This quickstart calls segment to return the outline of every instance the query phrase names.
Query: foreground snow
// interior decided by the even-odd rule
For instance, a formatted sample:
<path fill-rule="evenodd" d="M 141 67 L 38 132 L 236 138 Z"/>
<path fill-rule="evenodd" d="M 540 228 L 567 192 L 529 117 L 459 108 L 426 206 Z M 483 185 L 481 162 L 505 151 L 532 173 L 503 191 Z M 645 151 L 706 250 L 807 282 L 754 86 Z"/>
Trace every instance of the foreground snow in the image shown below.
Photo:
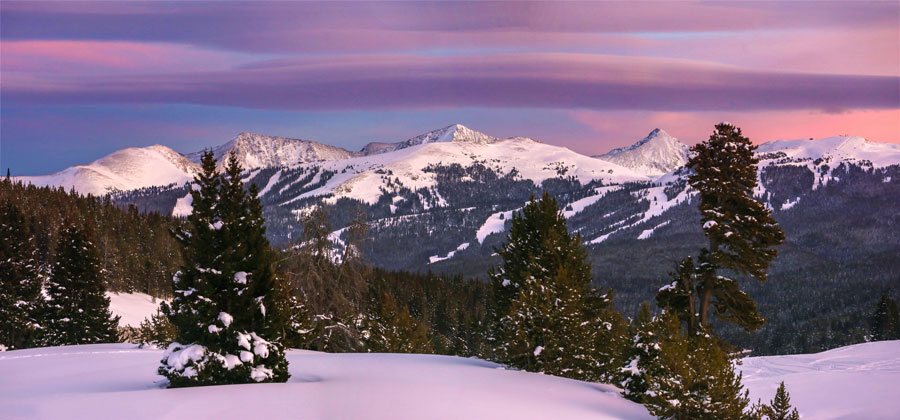
<path fill-rule="evenodd" d="M 301 351 L 288 351 L 292 378 L 288 384 L 266 384 L 180 389 L 162 389 L 162 378 L 154 373 L 163 352 L 123 343 L 31 349 L 0 353 L 0 419 L 80 419 L 235 418 L 372 419 L 650 419 L 644 408 L 619 397 L 614 387 L 503 369 L 491 362 L 443 356 L 384 354 L 331 354 Z M 900 406 L 900 340 L 855 345 L 815 354 L 747 358 L 741 367 L 753 401 L 759 398 L 769 402 L 780 382 L 785 381 L 794 406 L 798 408 L 804 420 L 845 419 L 896 419 Z"/>
<path fill-rule="evenodd" d="M 292 379 L 286 384 L 255 384 L 183 389 L 162 389 L 162 377 L 155 374 L 162 350 L 140 349 L 128 344 L 104 344 L 31 349 L 0 353 L 0 417 L 7 419 L 202 419 L 206 418 L 291 419 L 609 419 L 650 419 L 643 407 L 621 398 L 613 387 L 524 372 L 504 370 L 495 364 L 481 360 L 442 356 L 386 354 L 331 354 L 301 351 L 288 351 Z"/>
<path fill-rule="evenodd" d="M 900 418 L 900 345 L 900 341 L 886 341 L 849 346 L 819 353 L 782 356 L 754 357 L 745 359 L 741 369 L 744 375 L 743 382 L 749 389 L 751 400 L 755 402 L 759 398 L 766 402 L 772 399 L 779 384 L 784 381 L 793 406 L 797 407 L 804 420 L 826 420 L 851 419 L 884 420 Z"/>

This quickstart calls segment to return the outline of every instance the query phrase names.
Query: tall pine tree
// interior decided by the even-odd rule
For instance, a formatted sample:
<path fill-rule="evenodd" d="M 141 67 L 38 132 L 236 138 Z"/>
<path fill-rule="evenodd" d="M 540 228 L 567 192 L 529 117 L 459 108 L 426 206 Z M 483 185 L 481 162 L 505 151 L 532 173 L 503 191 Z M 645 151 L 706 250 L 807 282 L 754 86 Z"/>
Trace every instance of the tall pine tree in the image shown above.
<path fill-rule="evenodd" d="M 105 296 L 105 284 L 99 254 L 91 239 L 91 229 L 71 225 L 60 232 L 56 253 L 56 260 L 53 264 L 47 286 L 48 297 L 46 314 L 44 318 L 45 325 L 44 344 L 49 345 L 62 345 L 116 342 L 118 337 L 117 329 L 119 317 L 113 317 L 109 309 L 109 298 Z"/>
<path fill-rule="evenodd" d="M 282 293 L 277 293 L 279 284 L 275 277 L 273 252 L 264 236 L 265 230 L 258 197 L 252 187 L 249 195 L 244 191 L 241 176 L 242 169 L 233 153 L 229 155 L 224 174 L 216 174 L 216 162 L 210 150 L 201 157 L 202 170 L 195 178 L 196 187 L 192 190 L 193 210 L 188 219 L 188 229 L 175 235 L 184 246 L 185 263 L 175 277 L 173 283 L 174 298 L 171 305 L 162 307 L 177 330 L 178 342 L 172 343 L 164 354 L 159 373 L 167 377 L 172 387 L 264 382 L 285 382 L 289 376 L 282 346 L 278 340 L 283 334 L 286 317 L 276 312 L 285 306 Z"/>
<path fill-rule="evenodd" d="M 42 282 L 33 237 L 30 233 L 23 214 L 15 204 L 7 200 L 0 210 L 0 260 L 0 347 L 11 349 L 19 349 L 33 346 L 41 329 L 39 313 L 43 306 L 41 291 Z"/>
<path fill-rule="evenodd" d="M 693 154 L 687 165 L 694 172 L 689 178 L 689 183 L 699 196 L 702 227 L 709 245 L 701 251 L 694 272 L 683 271 L 694 263 L 685 261 L 680 264 L 676 280 L 671 286 L 661 290 L 657 298 L 661 305 L 677 312 L 683 316 L 690 334 L 709 327 L 709 314 L 711 308 L 719 319 L 731 322 L 749 331 L 757 329 L 766 321 L 758 312 L 755 301 L 741 289 L 737 278 L 728 276 L 733 274 L 748 276 L 764 282 L 770 262 L 778 255 L 775 247 L 784 242 L 784 234 L 772 216 L 772 211 L 753 198 L 753 191 L 757 186 L 757 158 L 754 153 L 756 146 L 743 136 L 740 129 L 728 123 L 719 123 L 707 141 L 692 147 Z"/>
<path fill-rule="evenodd" d="M 592 287 L 591 268 L 579 235 L 569 235 L 565 220 L 555 199 L 545 192 L 540 200 L 531 200 L 520 213 L 512 216 L 507 244 L 497 251 L 504 263 L 490 272 L 495 301 L 493 312 L 493 334 L 495 358 L 501 362 L 517 368 L 586 380 L 601 380 L 611 377 L 618 368 L 623 320 L 613 308 L 611 291 L 601 292 Z"/>

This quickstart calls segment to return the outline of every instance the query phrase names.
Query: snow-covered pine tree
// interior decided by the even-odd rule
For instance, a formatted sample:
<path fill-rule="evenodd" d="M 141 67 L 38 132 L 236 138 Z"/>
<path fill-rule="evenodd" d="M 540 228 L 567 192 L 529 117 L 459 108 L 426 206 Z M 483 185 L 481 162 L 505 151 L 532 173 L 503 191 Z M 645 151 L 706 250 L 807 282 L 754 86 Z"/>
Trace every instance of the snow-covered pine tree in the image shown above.
<path fill-rule="evenodd" d="M 630 400 L 641 403 L 648 388 L 647 378 L 658 374 L 651 370 L 659 365 L 647 362 L 659 358 L 659 335 L 656 330 L 657 326 L 649 304 L 644 302 L 641 306 L 637 315 L 632 321 L 629 329 L 632 339 L 629 347 L 627 348 L 620 383 L 623 390 L 623 396 Z"/>
<path fill-rule="evenodd" d="M 872 318 L 871 325 L 871 340 L 876 341 L 891 340 L 900 339 L 900 307 L 896 301 L 886 294 L 883 294 L 876 305 Z"/>
<path fill-rule="evenodd" d="M 192 190 L 193 210 L 188 219 L 188 229 L 175 235 L 184 246 L 184 264 L 173 280 L 174 298 L 171 305 L 162 308 L 177 329 L 178 342 L 172 343 L 165 352 L 158 372 L 168 378 L 171 387 L 286 381 L 289 375 L 282 345 L 277 340 L 283 327 L 276 323 L 285 317 L 271 312 L 283 306 L 277 299 L 272 252 L 264 235 L 265 231 L 258 199 L 253 188 L 249 196 L 244 192 L 240 166 L 235 155 L 229 155 L 224 175 L 216 174 L 216 162 L 210 150 L 202 155 L 201 171 L 195 178 L 196 187 Z"/>
<path fill-rule="evenodd" d="M 632 375 L 642 378 L 643 382 L 635 382 L 626 388 L 626 396 L 645 405 L 651 414 L 661 419 L 685 420 L 704 419 L 731 420 L 744 420 L 749 398 L 741 383 L 741 374 L 735 375 L 733 358 L 723 350 L 715 339 L 705 334 L 684 334 L 680 320 L 672 313 L 664 313 L 653 320 L 652 334 L 645 334 L 638 342 L 646 347 L 643 353 L 646 357 L 639 357 L 631 367 Z M 638 385 L 645 387 L 642 392 Z"/>
<path fill-rule="evenodd" d="M 33 238 L 26 224 L 25 218 L 20 209 L 7 199 L 0 211 L 0 261 L 0 347 L 7 349 L 19 349 L 34 346 L 41 331 L 39 317 L 44 303 L 41 294 L 42 281 Z"/>
<path fill-rule="evenodd" d="M 43 323 L 45 328 L 43 341 L 47 345 L 66 345 L 116 342 L 118 338 L 118 316 L 113 317 L 109 309 L 109 298 L 105 296 L 105 287 L 100 257 L 91 239 L 92 233 L 90 227 L 80 228 L 72 224 L 62 230 L 59 236 L 56 252 L 56 260 L 53 264 L 47 286 L 47 308 Z"/>
<path fill-rule="evenodd" d="M 495 300 L 493 311 L 493 325 L 494 357 L 500 362 L 522 369 L 587 380 L 599 380 L 611 377 L 617 371 L 623 321 L 613 309 L 611 292 L 603 293 L 593 288 L 589 263 L 579 235 L 569 235 L 565 220 L 555 199 L 545 192 L 540 200 L 531 200 L 519 214 L 513 214 L 507 243 L 497 251 L 504 263 L 499 267 L 490 271 Z"/>
<path fill-rule="evenodd" d="M 689 178 L 690 186 L 698 192 L 703 230 L 708 239 L 708 246 L 699 254 L 695 282 L 680 292 L 688 293 L 688 298 L 673 300 L 671 308 L 684 316 L 689 332 L 693 333 L 709 327 L 710 306 L 719 319 L 734 323 L 749 331 L 757 329 L 766 321 L 758 314 L 756 302 L 740 288 L 737 278 L 726 277 L 725 273 L 734 273 L 765 281 L 767 268 L 777 254 L 775 247 L 784 242 L 784 235 L 768 208 L 753 198 L 753 191 L 757 185 L 757 158 L 754 153 L 756 146 L 743 136 L 740 129 L 728 123 L 719 123 L 707 141 L 698 144 L 691 149 L 693 153 L 687 165 L 694 172 Z M 695 305 L 693 310 L 682 306 L 686 304 Z"/>

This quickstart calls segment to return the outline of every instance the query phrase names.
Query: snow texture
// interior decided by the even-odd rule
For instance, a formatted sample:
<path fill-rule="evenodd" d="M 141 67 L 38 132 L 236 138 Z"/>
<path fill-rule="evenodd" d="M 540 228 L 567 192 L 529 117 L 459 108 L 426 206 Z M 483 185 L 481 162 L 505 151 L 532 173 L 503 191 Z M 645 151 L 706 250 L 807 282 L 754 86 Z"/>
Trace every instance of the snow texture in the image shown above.
<path fill-rule="evenodd" d="M 791 404 L 796 407 L 804 420 L 847 420 L 856 419 L 879 420 L 897 419 L 900 409 L 900 341 L 884 341 L 849 346 L 814 354 L 756 357 L 745 358 L 739 368 L 743 373 L 743 383 L 750 391 L 751 402 L 760 398 L 766 402 L 772 400 L 779 385 L 783 380 L 791 398 Z"/>
<path fill-rule="evenodd" d="M 3 419 L 126 419 L 135 420 L 169 418 L 201 420 L 231 418 L 264 419 L 473 419 L 568 419 L 572 420 L 651 419 L 644 408 L 619 396 L 617 388 L 534 373 L 506 370 L 495 364 L 477 359 L 430 355 L 390 354 L 331 354 L 306 351 L 288 351 L 291 379 L 287 384 L 256 384 L 174 389 L 162 389 L 163 379 L 155 373 L 163 352 L 127 344 L 103 344 L 29 349 L 0 353 L 0 404 Z M 184 364 L 202 357 L 204 348 L 191 346 L 181 351 L 171 362 Z M 260 378 L 269 373 L 258 367 L 251 371 Z M 239 362 L 244 362 L 252 356 L 242 354 Z"/>

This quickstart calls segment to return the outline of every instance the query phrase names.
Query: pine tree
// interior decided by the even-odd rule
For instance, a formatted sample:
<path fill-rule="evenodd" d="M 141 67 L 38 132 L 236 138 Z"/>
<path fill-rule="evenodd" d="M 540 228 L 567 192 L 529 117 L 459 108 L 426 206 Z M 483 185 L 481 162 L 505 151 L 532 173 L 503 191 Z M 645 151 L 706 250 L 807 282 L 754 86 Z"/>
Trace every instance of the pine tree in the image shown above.
<path fill-rule="evenodd" d="M 571 236 L 555 199 L 545 192 L 539 201 L 531 200 L 520 213 L 512 216 L 508 241 L 498 252 L 504 262 L 502 266 L 490 272 L 495 301 L 493 311 L 493 334 L 495 358 L 508 365 L 522 369 L 587 380 L 609 379 L 617 370 L 624 323 L 612 307 L 612 292 L 602 293 L 591 286 L 591 269 L 579 235 Z"/>
<path fill-rule="evenodd" d="M 800 420 L 799 414 L 796 409 L 791 407 L 789 394 L 786 390 L 784 382 L 782 381 L 776 392 L 776 395 L 769 405 L 762 410 L 767 420 Z"/>
<path fill-rule="evenodd" d="M 91 239 L 91 231 L 89 227 L 84 229 L 71 225 L 61 231 L 56 249 L 56 260 L 52 267 L 47 286 L 47 310 L 44 319 L 45 327 L 44 342 L 48 345 L 62 345 L 116 342 L 118 338 L 118 316 L 113 317 L 109 309 L 109 298 L 105 296 L 105 286 L 99 255 Z"/>
<path fill-rule="evenodd" d="M 735 373 L 732 357 L 726 353 L 715 339 L 705 334 L 686 334 L 682 328 L 681 322 L 675 314 L 667 313 L 655 318 L 649 331 L 637 340 L 639 346 L 637 350 L 642 357 L 637 358 L 630 369 L 633 380 L 626 384 L 625 396 L 646 406 L 650 414 L 662 419 L 692 420 L 697 419 L 743 420 L 749 403 L 748 392 L 744 391 L 741 383 L 742 375 Z"/>
<path fill-rule="evenodd" d="M 871 340 L 875 341 L 894 340 L 900 339 L 900 307 L 898 307 L 898 303 L 886 294 L 883 294 L 876 305 L 872 318 Z"/>
<path fill-rule="evenodd" d="M 657 376 L 658 372 L 648 372 L 648 369 L 658 366 L 647 362 L 659 359 L 659 336 L 655 330 L 657 326 L 648 303 L 643 302 L 637 315 L 632 321 L 629 331 L 633 337 L 625 358 L 621 377 L 619 382 L 623 390 L 623 396 L 630 400 L 641 403 L 648 389 L 647 377 Z"/>
<path fill-rule="evenodd" d="M 230 154 L 223 175 L 216 174 L 216 162 L 211 151 L 206 151 L 201 158 L 201 173 L 195 177 L 196 188 L 192 190 L 193 210 L 188 219 L 188 230 L 176 233 L 176 237 L 184 246 L 185 263 L 173 280 L 174 300 L 162 308 L 176 328 L 179 342 L 171 343 L 163 357 L 158 373 L 168 378 L 171 387 L 266 382 L 285 382 L 289 376 L 283 348 L 278 339 L 283 334 L 285 315 L 276 312 L 286 305 L 280 300 L 284 295 L 277 294 L 278 282 L 274 274 L 274 256 L 264 235 L 265 229 L 258 197 L 253 187 L 249 195 L 244 191 L 241 176 L 242 170 L 234 154 Z"/>
<path fill-rule="evenodd" d="M 34 240 L 27 227 L 24 216 L 17 206 L 7 199 L 0 211 L 0 262 L 0 347 L 11 349 L 19 349 L 34 346 L 41 329 L 39 318 L 43 303 L 41 292 L 42 283 Z"/>
<path fill-rule="evenodd" d="M 775 247 L 784 242 L 784 235 L 772 216 L 772 212 L 752 197 L 757 184 L 757 158 L 754 153 L 756 146 L 743 136 L 740 129 L 728 123 L 719 123 L 708 140 L 693 147 L 693 154 L 687 165 L 694 171 L 688 182 L 698 194 L 704 233 L 708 239 L 708 246 L 700 252 L 694 275 L 679 273 L 681 278 L 695 281 L 682 287 L 663 290 L 662 294 L 669 294 L 673 291 L 688 296 L 676 298 L 661 295 L 660 300 L 669 302 L 669 308 L 685 317 L 684 321 L 692 334 L 709 327 L 709 313 L 711 307 L 719 319 L 731 322 L 749 331 L 758 329 L 765 321 L 758 313 L 756 303 L 740 288 L 737 278 L 726 277 L 729 272 L 765 281 L 767 268 L 777 254 Z"/>

